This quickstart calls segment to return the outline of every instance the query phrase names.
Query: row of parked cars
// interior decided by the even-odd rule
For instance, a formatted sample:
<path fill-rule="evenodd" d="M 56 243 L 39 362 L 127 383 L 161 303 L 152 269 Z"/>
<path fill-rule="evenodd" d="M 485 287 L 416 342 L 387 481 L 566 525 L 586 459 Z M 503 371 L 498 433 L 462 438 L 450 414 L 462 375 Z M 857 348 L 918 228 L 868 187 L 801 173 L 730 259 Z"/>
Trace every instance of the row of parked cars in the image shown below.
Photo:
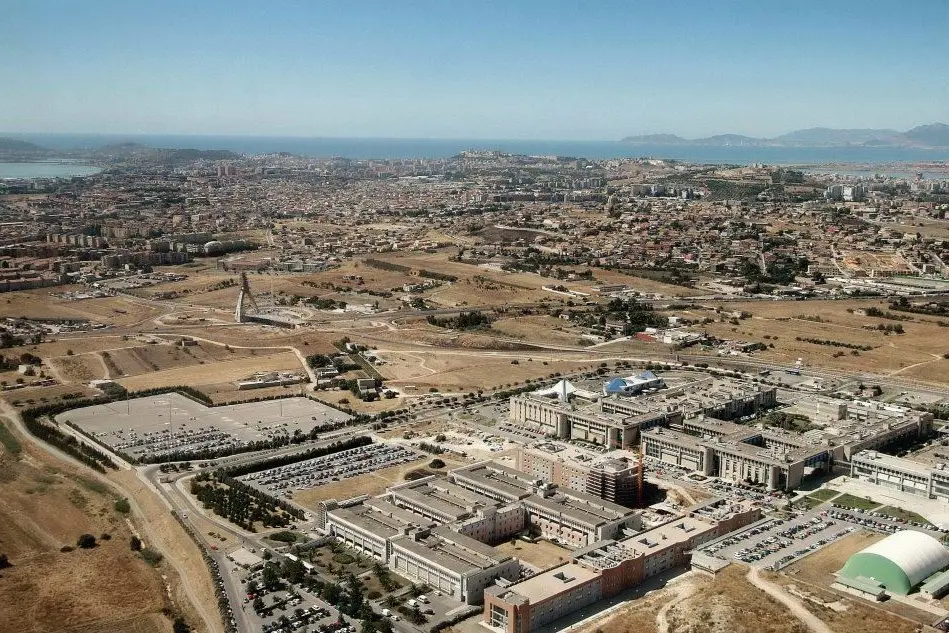
<path fill-rule="evenodd" d="M 785 523 L 780 519 L 771 519 L 751 529 L 740 532 L 721 540 L 716 543 L 705 548 L 703 551 L 708 554 L 713 555 L 721 550 L 768 531 Z"/>
<path fill-rule="evenodd" d="M 891 516 L 887 514 L 876 511 L 859 508 L 854 508 L 834 503 L 831 503 L 833 508 L 842 510 L 867 517 L 883 519 L 887 521 L 918 528 L 928 529 L 945 533 L 949 533 L 949 528 L 933 526 L 933 525 Z"/>
<path fill-rule="evenodd" d="M 418 459 L 415 452 L 400 445 L 381 443 L 375 443 L 351 449 L 246 475 L 239 479 L 278 490 L 314 488 L 332 481 L 337 481 Z"/>
<path fill-rule="evenodd" d="M 812 518 L 810 521 L 790 526 L 778 534 L 786 539 L 792 537 L 803 540 L 834 524 L 834 520 L 826 520 L 819 516 Z"/>
<path fill-rule="evenodd" d="M 810 545 L 785 556 L 768 566 L 771 571 L 777 571 L 796 559 L 801 557 L 829 543 L 855 531 L 856 527 L 851 526 L 836 533 L 826 538 L 818 540 Z"/>

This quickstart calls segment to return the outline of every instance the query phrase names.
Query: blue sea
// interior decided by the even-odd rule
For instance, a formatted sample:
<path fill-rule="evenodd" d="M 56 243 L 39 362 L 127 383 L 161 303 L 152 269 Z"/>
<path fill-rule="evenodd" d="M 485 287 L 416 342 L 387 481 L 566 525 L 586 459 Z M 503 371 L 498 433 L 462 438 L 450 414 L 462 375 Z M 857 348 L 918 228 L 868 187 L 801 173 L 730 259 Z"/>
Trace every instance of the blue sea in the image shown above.
<path fill-rule="evenodd" d="M 136 142 L 150 147 L 165 148 L 220 149 L 252 155 L 282 152 L 313 158 L 341 157 L 353 159 L 444 158 L 453 156 L 464 150 L 498 150 L 503 152 L 530 155 L 552 155 L 598 159 L 629 157 L 644 157 L 677 159 L 692 163 L 735 164 L 813 165 L 847 163 L 882 165 L 897 163 L 933 161 L 949 161 L 949 149 L 932 150 L 908 148 L 838 147 L 758 147 L 736 146 L 719 147 L 691 146 L 631 145 L 616 141 L 590 141 L 374 138 L 288 137 L 202 135 L 9 134 L 0 132 L 0 136 L 29 141 L 50 149 L 63 150 L 90 149 L 123 142 Z"/>

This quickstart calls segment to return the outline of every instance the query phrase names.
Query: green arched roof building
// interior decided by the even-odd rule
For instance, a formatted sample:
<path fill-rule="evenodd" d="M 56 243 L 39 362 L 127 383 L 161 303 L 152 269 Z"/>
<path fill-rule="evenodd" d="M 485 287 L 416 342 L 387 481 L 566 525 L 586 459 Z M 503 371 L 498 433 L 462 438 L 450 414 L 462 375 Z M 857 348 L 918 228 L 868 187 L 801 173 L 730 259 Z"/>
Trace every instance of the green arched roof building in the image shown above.
<path fill-rule="evenodd" d="M 860 578 L 872 579 L 880 583 L 891 593 L 902 595 L 908 594 L 928 577 L 949 567 L 949 550 L 933 537 L 922 532 L 905 530 L 893 534 L 851 556 L 839 574 L 854 581 Z"/>

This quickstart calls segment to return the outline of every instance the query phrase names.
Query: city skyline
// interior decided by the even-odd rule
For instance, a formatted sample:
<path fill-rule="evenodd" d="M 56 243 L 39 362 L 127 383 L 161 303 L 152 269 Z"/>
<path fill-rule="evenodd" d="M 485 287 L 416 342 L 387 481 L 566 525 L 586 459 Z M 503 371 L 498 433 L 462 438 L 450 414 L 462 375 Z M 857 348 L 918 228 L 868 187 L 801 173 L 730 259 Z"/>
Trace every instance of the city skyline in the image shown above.
<path fill-rule="evenodd" d="M 632 7 L 610 2 L 586 8 L 574 3 L 460 4 L 416 3 L 404 8 L 369 2 L 356 7 L 283 3 L 278 11 L 241 2 L 192 7 L 183 3 L 145 4 L 20 2 L 9 8 L 0 33 L 19 62 L 0 69 L 0 81 L 15 88 L 0 95 L 0 131 L 21 133 L 218 134 L 329 137 L 615 140 L 629 135 L 671 133 L 691 138 L 723 133 L 770 137 L 806 127 L 906 129 L 944 119 L 949 86 L 935 80 L 949 47 L 939 35 L 949 26 L 949 14 L 941 2 L 915 2 L 910 11 L 895 2 L 839 2 L 827 7 L 811 1 L 789 8 L 776 4 L 729 3 L 727 11 L 715 4 L 647 3 Z"/>

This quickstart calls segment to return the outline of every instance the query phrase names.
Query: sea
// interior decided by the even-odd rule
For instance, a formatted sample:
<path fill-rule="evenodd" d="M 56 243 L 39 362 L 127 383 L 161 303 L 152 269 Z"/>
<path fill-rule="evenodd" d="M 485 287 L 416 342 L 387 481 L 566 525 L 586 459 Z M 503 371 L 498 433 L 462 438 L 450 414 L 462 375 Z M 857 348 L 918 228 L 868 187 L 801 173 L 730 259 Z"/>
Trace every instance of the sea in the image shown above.
<path fill-rule="evenodd" d="M 53 150 L 91 149 L 118 143 L 133 142 L 156 148 L 181 148 L 229 150 L 241 154 L 256 155 L 283 152 L 314 158 L 342 157 L 356 160 L 375 159 L 434 159 L 451 157 L 465 150 L 495 150 L 508 153 L 543 156 L 560 156 L 595 159 L 642 157 L 674 159 L 695 163 L 748 165 L 755 163 L 810 166 L 834 164 L 884 165 L 891 164 L 949 161 L 949 149 L 890 148 L 870 147 L 778 147 L 631 145 L 619 141 L 440 139 L 299 137 L 199 135 L 0 134 L 0 136 L 25 140 Z"/>
<path fill-rule="evenodd" d="M 53 162 L 0 162 L 0 180 L 12 180 L 42 178 L 65 178 L 77 176 L 87 176 L 99 173 L 101 169 L 94 166 L 65 161 L 57 161 Z"/>

